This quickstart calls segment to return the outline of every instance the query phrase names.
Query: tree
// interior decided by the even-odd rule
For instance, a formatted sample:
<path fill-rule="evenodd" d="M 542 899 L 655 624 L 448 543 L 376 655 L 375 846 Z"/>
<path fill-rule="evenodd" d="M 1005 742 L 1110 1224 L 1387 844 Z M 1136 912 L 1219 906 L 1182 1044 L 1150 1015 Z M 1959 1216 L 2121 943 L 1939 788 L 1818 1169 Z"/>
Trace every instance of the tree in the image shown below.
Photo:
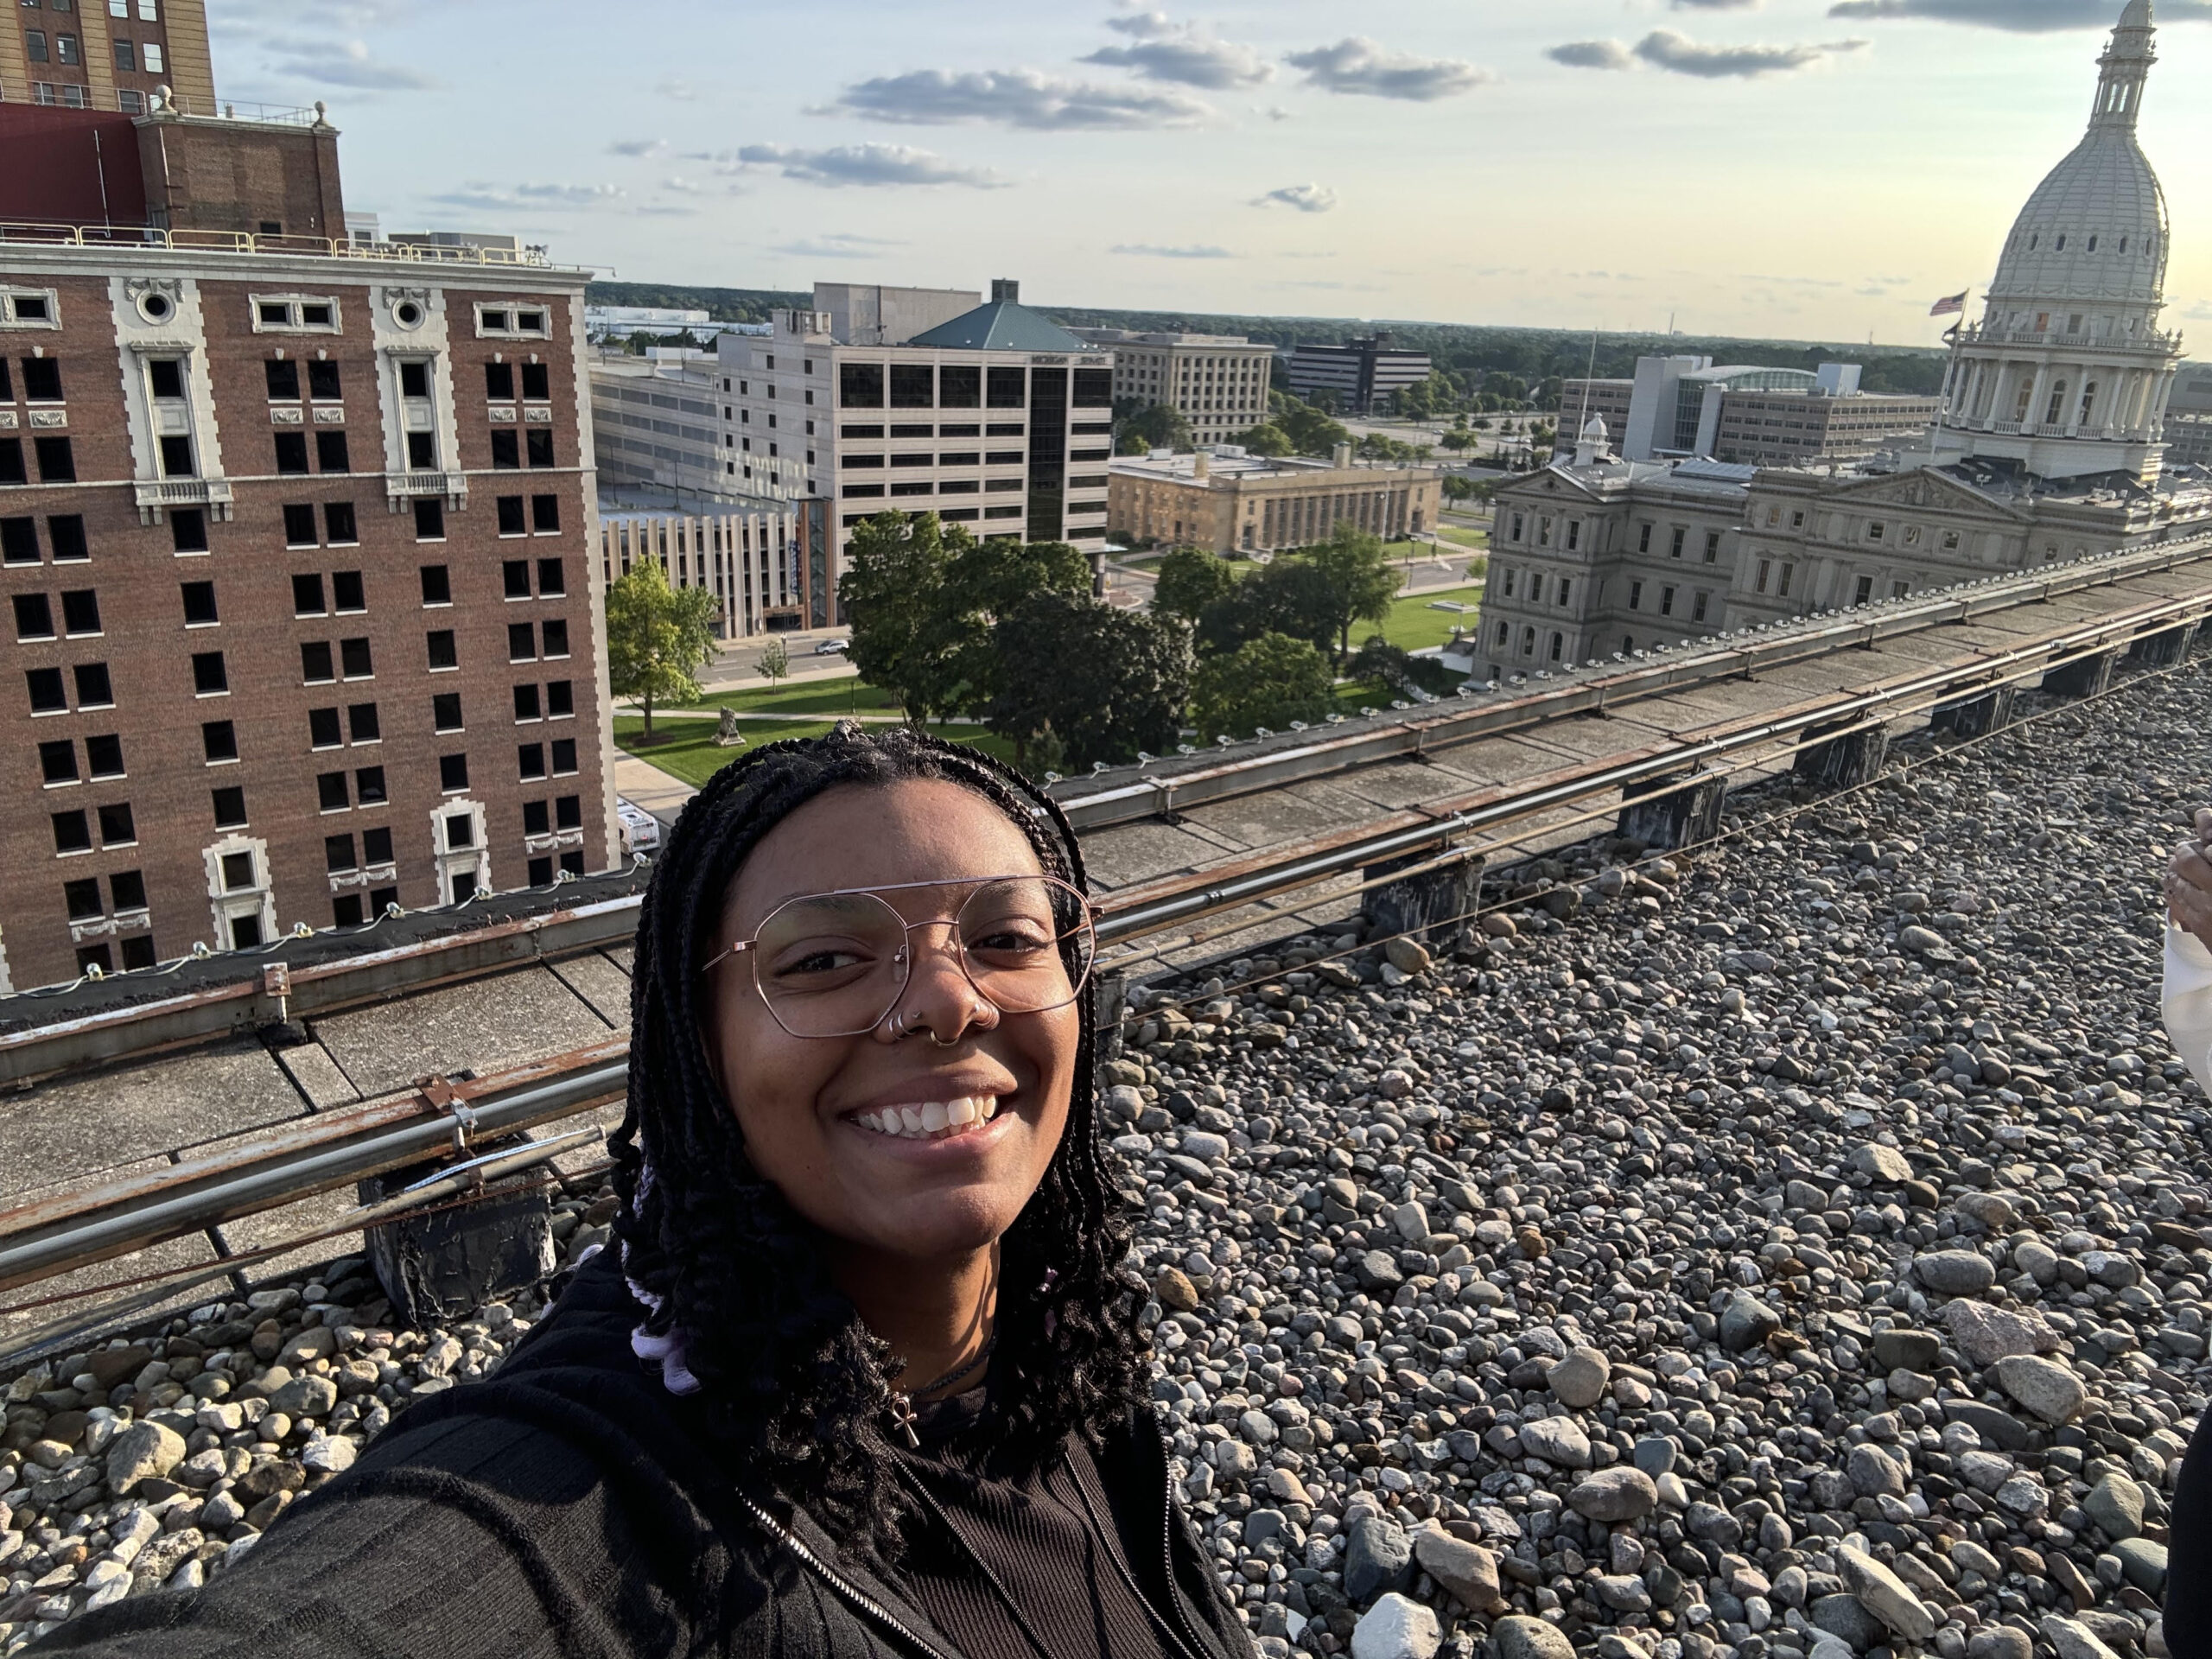
<path fill-rule="evenodd" d="M 891 511 L 859 525 L 849 546 L 839 600 L 853 630 L 851 657 L 862 678 L 893 694 L 918 728 L 952 710 L 977 709 L 990 700 L 999 685 L 999 666 L 991 632 L 996 620 L 1039 589 L 1087 597 L 1094 582 L 1089 557 L 1071 544 L 997 537 L 978 542 L 961 526 L 944 527 L 934 512 L 911 516 Z"/>
<path fill-rule="evenodd" d="M 1323 408 L 1304 402 L 1291 394 L 1277 391 L 1270 393 L 1271 423 L 1284 433 L 1294 454 L 1319 456 L 1330 455 L 1338 443 L 1351 442 L 1349 430 L 1330 416 Z"/>
<path fill-rule="evenodd" d="M 773 685 L 789 674 L 791 664 L 787 645 L 779 634 L 772 637 L 756 663 L 756 671 Z"/>
<path fill-rule="evenodd" d="M 911 516 L 893 511 L 876 515 L 857 527 L 846 551 L 846 568 L 838 588 L 841 611 L 851 626 L 851 658 L 861 677 L 896 697 L 911 723 L 924 728 L 931 715 L 949 711 L 957 689 L 958 674 L 950 657 L 956 643 L 945 622 L 944 590 L 951 555 L 973 541 L 958 525 L 948 536 L 933 513 Z"/>
<path fill-rule="evenodd" d="M 1239 582 L 1200 613 L 1198 639 L 1202 651 L 1217 655 L 1232 654 L 1251 641 L 1269 632 L 1306 641 L 1325 658 L 1331 653 L 1337 632 L 1335 596 L 1324 573 L 1307 558 L 1294 554 L 1281 556 Z"/>
<path fill-rule="evenodd" d="M 1152 607 L 1154 615 L 1175 616 L 1194 624 L 1204 613 L 1207 606 L 1229 594 L 1236 586 L 1237 575 L 1233 565 L 1216 555 L 1198 550 L 1178 549 L 1166 554 L 1159 566 Z"/>
<path fill-rule="evenodd" d="M 1281 458 L 1295 453 L 1291 440 L 1281 426 L 1270 420 L 1236 435 L 1233 442 L 1253 454 L 1269 458 Z"/>
<path fill-rule="evenodd" d="M 696 672 L 712 660 L 717 649 L 714 629 L 717 602 L 709 588 L 671 588 L 664 569 L 656 560 L 641 561 L 608 588 L 605 601 L 610 689 L 616 696 L 637 700 L 643 711 L 645 741 L 654 741 L 653 713 L 656 703 L 693 702 L 702 695 Z"/>
<path fill-rule="evenodd" d="M 1325 583 L 1338 656 L 1350 654 L 1349 635 L 1355 620 L 1383 623 L 1397 594 L 1399 582 L 1380 538 L 1346 522 L 1338 522 L 1328 540 L 1300 556 L 1320 573 Z"/>
<path fill-rule="evenodd" d="M 1028 596 L 993 628 L 1001 685 L 984 712 L 988 728 L 1014 742 L 1018 764 L 1031 765 L 1033 754 L 1058 751 L 1062 764 L 1075 769 L 1135 760 L 1141 752 L 1166 753 L 1176 741 L 1190 693 L 1193 664 L 1189 626 L 1180 619 L 1118 610 L 1095 600 L 1042 588 Z"/>
<path fill-rule="evenodd" d="M 1449 474 L 1441 480 L 1442 494 L 1446 501 L 1458 502 L 1471 499 L 1474 493 L 1474 485 L 1468 480 L 1458 474 Z"/>
<path fill-rule="evenodd" d="M 978 714 L 995 697 L 1003 682 L 1001 661 L 994 634 L 996 623 L 1039 592 L 1056 593 L 1071 599 L 1089 599 L 1095 580 L 1089 557 L 1068 543 L 1024 543 L 1011 537 L 995 537 L 978 542 L 963 538 L 948 558 L 938 615 L 955 685 L 950 706 Z"/>
<path fill-rule="evenodd" d="M 1166 404 L 1141 403 L 1133 398 L 1117 401 L 1115 415 L 1121 431 L 1118 450 L 1122 454 L 1142 454 L 1154 448 L 1190 449 L 1194 447 L 1193 431 L 1186 416 L 1179 410 Z"/>
<path fill-rule="evenodd" d="M 1332 710 L 1332 677 L 1325 656 L 1307 642 L 1269 632 L 1248 641 L 1232 654 L 1215 657 L 1201 664 L 1196 677 L 1194 719 L 1205 736 L 1248 736 L 1262 726 L 1279 730 L 1299 720 L 1312 721 L 1325 718 Z"/>

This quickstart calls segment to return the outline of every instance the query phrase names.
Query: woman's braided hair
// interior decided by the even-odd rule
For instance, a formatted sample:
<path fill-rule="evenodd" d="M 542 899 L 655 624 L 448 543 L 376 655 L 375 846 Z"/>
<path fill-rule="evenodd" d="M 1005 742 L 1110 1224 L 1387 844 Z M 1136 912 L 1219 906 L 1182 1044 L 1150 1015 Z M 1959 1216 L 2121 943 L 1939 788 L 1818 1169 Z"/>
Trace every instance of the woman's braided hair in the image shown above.
<path fill-rule="evenodd" d="M 611 1145 L 621 1208 L 613 1224 L 626 1275 L 651 1306 L 646 1333 L 678 1340 L 713 1436 L 747 1491 L 803 1507 L 845 1545 L 886 1563 L 895 1561 L 906 1507 L 883 1433 L 892 1389 L 888 1352 L 828 1278 L 820 1237 L 752 1164 L 739 1123 L 710 1068 L 704 1039 L 716 1015 L 702 963 L 724 946 L 716 931 L 737 870 L 770 830 L 801 804 L 832 788 L 934 779 L 956 783 L 988 799 L 1027 835 L 1045 872 L 1083 887 L 1081 854 L 1058 806 L 1015 772 L 977 752 L 893 726 L 872 734 L 848 721 L 825 737 L 769 744 L 722 769 L 686 807 L 655 863 L 636 938 L 627 1110 Z M 1097 1035 L 1085 996 L 1067 1126 L 1036 1193 L 1002 1240 L 994 1395 L 1006 1402 L 997 1443 L 1007 1455 L 1041 1461 L 1071 1430 L 1096 1443 L 1137 1406 L 1146 1349 L 1136 1319 L 1145 1293 L 1125 1263 L 1132 1230 L 1100 1147 L 1094 1059 Z"/>

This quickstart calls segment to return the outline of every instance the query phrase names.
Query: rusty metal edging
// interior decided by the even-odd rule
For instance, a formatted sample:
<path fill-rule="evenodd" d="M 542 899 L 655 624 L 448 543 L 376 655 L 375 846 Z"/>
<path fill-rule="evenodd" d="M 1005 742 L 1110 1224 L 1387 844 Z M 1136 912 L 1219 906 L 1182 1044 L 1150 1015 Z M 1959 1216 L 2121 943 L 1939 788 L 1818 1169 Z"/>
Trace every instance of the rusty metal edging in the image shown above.
<path fill-rule="evenodd" d="M 77 1192 L 54 1194 L 0 1212 L 0 1291 L 310 1197 L 493 1136 L 564 1118 L 623 1097 L 626 1089 L 628 1038 L 618 1038 L 460 1085 L 427 1079 L 414 1093 L 334 1112 L 261 1135 L 222 1153 Z"/>
<path fill-rule="evenodd" d="M 280 1001 L 261 976 L 150 1002 L 127 1005 L 0 1036 L 0 1085 L 17 1085 L 117 1058 L 120 1040 L 134 1058 L 228 1033 L 252 1032 L 286 1017 L 324 1016 L 405 992 L 417 992 L 505 967 L 563 958 L 626 940 L 633 934 L 641 899 L 633 895 L 536 916 L 508 919 L 480 929 L 288 970 L 289 989 Z"/>

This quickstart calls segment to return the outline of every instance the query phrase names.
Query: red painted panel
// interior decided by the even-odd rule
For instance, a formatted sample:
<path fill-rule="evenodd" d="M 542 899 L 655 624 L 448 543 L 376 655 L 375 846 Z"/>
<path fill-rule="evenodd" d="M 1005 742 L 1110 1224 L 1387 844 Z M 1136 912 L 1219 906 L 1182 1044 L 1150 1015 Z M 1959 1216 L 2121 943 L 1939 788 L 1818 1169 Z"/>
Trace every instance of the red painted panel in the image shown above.
<path fill-rule="evenodd" d="M 78 225 L 140 226 L 145 222 L 145 196 L 137 135 L 130 115 L 11 103 L 0 105 L 0 220 L 50 220 Z"/>

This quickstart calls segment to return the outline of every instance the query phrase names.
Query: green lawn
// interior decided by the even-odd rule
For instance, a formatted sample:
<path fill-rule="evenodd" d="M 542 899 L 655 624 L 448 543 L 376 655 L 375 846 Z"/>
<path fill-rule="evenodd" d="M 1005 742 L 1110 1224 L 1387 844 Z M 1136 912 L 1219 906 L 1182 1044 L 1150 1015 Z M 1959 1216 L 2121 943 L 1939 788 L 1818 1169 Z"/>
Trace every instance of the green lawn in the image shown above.
<path fill-rule="evenodd" d="M 626 715 L 614 721 L 617 746 L 696 786 L 703 786 L 716 771 L 753 748 L 782 740 L 824 735 L 832 728 L 830 721 L 746 721 L 741 728 L 747 748 L 719 748 L 711 741 L 716 728 L 713 722 L 696 720 L 658 721 L 656 734 L 661 740 L 647 747 L 642 741 L 643 721 Z M 1010 765 L 1014 760 L 1011 744 L 975 727 L 938 728 L 936 734 L 976 747 Z"/>
<path fill-rule="evenodd" d="M 1467 549 L 1486 550 L 1490 545 L 1490 532 L 1447 525 L 1439 526 L 1437 533 L 1442 539 Z"/>
<path fill-rule="evenodd" d="M 834 717 L 843 714 L 895 712 L 898 707 L 887 694 L 851 676 L 831 680 L 772 687 L 764 682 L 758 687 L 716 690 L 697 703 L 681 706 L 696 709 L 716 709 L 727 706 L 746 713 L 772 713 Z"/>
<path fill-rule="evenodd" d="M 1389 642 L 1410 652 L 1440 646 L 1448 641 L 1455 624 L 1471 632 L 1478 620 L 1474 609 L 1461 613 L 1430 608 L 1439 600 L 1478 607 L 1483 589 L 1479 583 L 1430 591 L 1397 600 L 1381 632 Z M 1356 641 L 1367 636 L 1359 629 L 1355 630 Z"/>

